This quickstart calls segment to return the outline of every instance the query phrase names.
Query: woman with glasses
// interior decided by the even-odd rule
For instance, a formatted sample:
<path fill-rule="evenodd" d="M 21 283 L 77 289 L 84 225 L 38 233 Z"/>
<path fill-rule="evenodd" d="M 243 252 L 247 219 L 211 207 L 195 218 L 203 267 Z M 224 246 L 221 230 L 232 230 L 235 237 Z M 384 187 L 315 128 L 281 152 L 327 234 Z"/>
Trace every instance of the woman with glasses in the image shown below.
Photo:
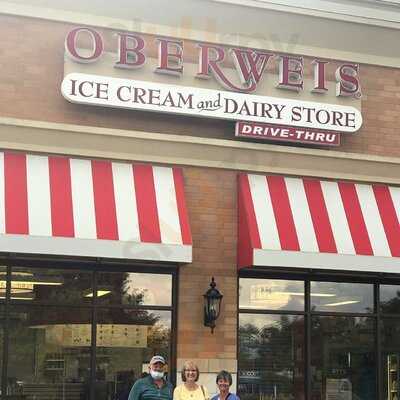
<path fill-rule="evenodd" d="M 229 389 L 232 384 L 232 377 L 230 373 L 227 371 L 223 370 L 218 373 L 218 374 L 216 378 L 216 382 L 219 392 L 220 393 L 216 395 L 210 400 L 240 400 L 238 396 L 230 392 Z"/>
<path fill-rule="evenodd" d="M 191 361 L 188 361 L 184 363 L 181 374 L 183 384 L 179 385 L 175 388 L 173 396 L 173 400 L 209 400 L 209 395 L 207 390 L 204 386 L 197 383 L 200 374 L 197 365 Z"/>

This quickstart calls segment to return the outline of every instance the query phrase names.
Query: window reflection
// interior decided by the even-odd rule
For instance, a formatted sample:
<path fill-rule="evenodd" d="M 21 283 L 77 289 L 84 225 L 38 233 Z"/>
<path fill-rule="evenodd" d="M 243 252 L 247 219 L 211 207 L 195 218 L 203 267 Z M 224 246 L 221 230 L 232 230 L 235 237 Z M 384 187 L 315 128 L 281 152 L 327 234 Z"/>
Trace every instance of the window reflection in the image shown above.
<path fill-rule="evenodd" d="M 13 267 L 11 277 L 11 300 L 25 301 L 31 304 L 42 302 L 57 304 L 89 304 L 92 300 L 85 295 L 92 291 L 92 273 L 72 270 L 42 269 L 37 269 Z M 6 274 L 0 271 L 0 291 L 3 286 L 5 294 Z"/>
<path fill-rule="evenodd" d="M 7 395 L 14 399 L 37 400 L 42 399 L 87 400 L 91 391 L 96 400 L 126 399 L 133 383 L 147 368 L 147 364 L 154 353 L 162 354 L 170 360 L 171 328 L 172 311 L 154 310 L 157 305 L 172 307 L 172 274 L 161 274 L 125 272 L 104 272 L 75 270 L 11 267 L 9 322 Z M 92 339 L 93 288 L 97 278 L 96 300 L 98 307 L 95 313 L 97 321 L 96 330 L 96 380 L 89 384 L 92 348 Z M 0 268 L 0 298 L 6 296 L 7 268 Z M 0 369 L 2 360 L 3 331 L 2 324 L 6 319 L 0 309 Z M 151 305 L 153 309 L 145 309 L 145 305 Z"/>
<path fill-rule="evenodd" d="M 239 358 L 238 362 L 239 376 L 239 389 L 241 400 L 281 400 L 304 399 L 304 320 L 303 316 L 239 314 Z"/>
<path fill-rule="evenodd" d="M 312 311 L 341 312 L 358 312 L 369 313 L 373 312 L 373 295 L 373 285 L 369 284 L 334 282 L 311 282 L 311 307 Z"/>
<path fill-rule="evenodd" d="M 262 279 L 242 278 L 239 281 L 239 304 L 241 308 L 267 309 L 274 310 L 283 310 L 304 311 L 304 281 Z"/>
<path fill-rule="evenodd" d="M 4 306 L 0 306 L 0 386 L 1 388 L 2 381 L 2 377 L 3 357 L 3 346 L 4 342 L 5 316 L 5 308 Z"/>
<path fill-rule="evenodd" d="M 383 381 L 382 385 L 383 391 L 383 398 L 390 400 L 399 399 L 400 393 L 399 387 L 400 379 L 400 319 L 394 319 L 384 318 L 382 321 L 382 377 Z"/>
<path fill-rule="evenodd" d="M 172 276 L 165 274 L 158 274 L 125 272 L 107 273 L 98 273 L 98 302 L 102 304 L 131 305 L 155 305 L 170 306 L 172 303 Z"/>
<path fill-rule="evenodd" d="M 381 312 L 386 313 L 392 314 L 396 314 L 400 313 L 400 285 L 380 285 L 380 304 Z"/>
<path fill-rule="evenodd" d="M 319 400 L 329 400 L 333 398 L 376 400 L 376 378 L 373 319 L 356 317 L 324 317 L 312 317 L 311 343 L 312 399 Z"/>
<path fill-rule="evenodd" d="M 10 308 L 9 325 L 9 343 L 7 388 L 8 394 L 22 397 L 28 399 L 36 399 L 43 395 L 47 398 L 82 399 L 88 399 L 88 381 L 90 374 L 90 346 L 91 342 L 90 315 L 89 309 L 76 309 L 44 307 L 22 307 L 14 306 Z"/>

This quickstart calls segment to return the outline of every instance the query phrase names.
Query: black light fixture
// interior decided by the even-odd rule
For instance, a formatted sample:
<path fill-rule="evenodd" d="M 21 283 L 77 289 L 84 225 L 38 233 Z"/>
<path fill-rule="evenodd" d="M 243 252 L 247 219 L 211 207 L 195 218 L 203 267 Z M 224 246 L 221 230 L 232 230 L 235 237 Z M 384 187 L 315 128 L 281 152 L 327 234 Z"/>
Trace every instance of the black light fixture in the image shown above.
<path fill-rule="evenodd" d="M 204 299 L 204 325 L 210 327 L 212 334 L 216 325 L 215 323 L 220 313 L 221 307 L 221 303 L 223 296 L 216 288 L 216 284 L 213 276 L 210 285 L 210 289 L 203 295 Z"/>

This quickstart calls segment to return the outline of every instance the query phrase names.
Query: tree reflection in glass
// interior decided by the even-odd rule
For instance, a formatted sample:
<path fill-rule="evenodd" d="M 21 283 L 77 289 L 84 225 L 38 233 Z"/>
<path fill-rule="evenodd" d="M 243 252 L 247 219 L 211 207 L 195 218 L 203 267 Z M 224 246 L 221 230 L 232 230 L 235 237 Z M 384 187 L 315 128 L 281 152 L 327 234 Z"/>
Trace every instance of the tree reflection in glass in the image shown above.
<path fill-rule="evenodd" d="M 382 342 L 382 379 L 383 381 L 381 386 L 383 390 L 383 398 L 393 400 L 395 396 L 399 399 L 400 390 L 399 386 L 400 382 L 400 320 L 396 318 L 383 318 L 381 326 Z M 392 299 L 396 301 L 396 298 Z M 390 312 L 394 312 L 391 309 Z"/>
<path fill-rule="evenodd" d="M 315 316 L 312 320 L 311 342 L 312 346 L 311 357 L 312 385 L 312 400 L 328 400 L 332 398 L 350 398 L 356 400 L 376 400 L 376 378 L 374 332 L 374 319 L 365 317 Z"/>
<path fill-rule="evenodd" d="M 382 313 L 391 314 L 400 314 L 400 285 L 380 285 L 380 307 Z"/>
<path fill-rule="evenodd" d="M 272 315 L 240 314 L 239 323 L 239 386 L 240 398 L 248 400 L 258 399 L 271 400 L 279 400 L 302 399 L 304 391 L 304 321 L 303 316 L 281 315 Z"/>
<path fill-rule="evenodd" d="M 132 306 L 143 305 L 155 305 L 170 306 L 172 303 L 172 276 L 167 274 L 133 273 L 118 272 L 112 273 L 98 273 L 98 291 L 103 290 L 108 293 L 98 297 L 98 303 L 102 304 L 128 305 Z"/>

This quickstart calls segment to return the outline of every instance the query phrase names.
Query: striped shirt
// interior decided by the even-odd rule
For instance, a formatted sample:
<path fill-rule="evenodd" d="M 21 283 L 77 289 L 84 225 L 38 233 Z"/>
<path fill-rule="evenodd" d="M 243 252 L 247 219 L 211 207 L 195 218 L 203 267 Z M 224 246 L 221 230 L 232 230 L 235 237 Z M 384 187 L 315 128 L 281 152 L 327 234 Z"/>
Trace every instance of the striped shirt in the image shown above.
<path fill-rule="evenodd" d="M 131 390 L 129 395 L 128 400 L 172 400 L 173 394 L 173 387 L 171 383 L 164 381 L 163 387 L 159 388 L 154 382 L 153 379 L 150 375 L 146 377 L 136 381 Z"/>

